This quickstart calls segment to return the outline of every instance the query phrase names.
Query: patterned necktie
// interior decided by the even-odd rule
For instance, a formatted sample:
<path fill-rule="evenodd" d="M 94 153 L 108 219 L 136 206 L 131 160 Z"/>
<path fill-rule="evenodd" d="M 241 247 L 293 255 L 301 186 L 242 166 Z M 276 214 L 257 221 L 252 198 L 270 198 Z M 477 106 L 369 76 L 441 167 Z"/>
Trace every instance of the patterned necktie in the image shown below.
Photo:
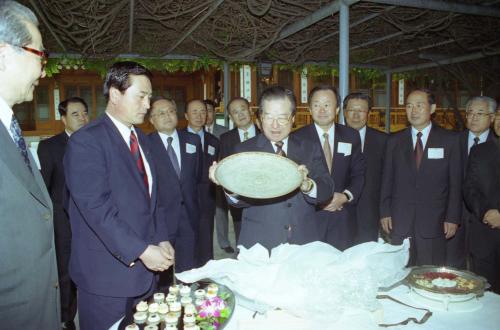
<path fill-rule="evenodd" d="M 286 157 L 286 154 L 284 150 L 283 151 L 283 147 L 284 143 L 281 141 L 279 141 L 274 143 L 277 149 L 276 150 L 276 154 L 280 155 L 281 156 Z"/>
<path fill-rule="evenodd" d="M 14 115 L 12 115 L 12 119 L 10 127 L 10 131 L 14 140 L 14 141 L 18 148 L 23 158 L 25 163 L 32 174 L 34 174 L 33 173 L 29 158 L 25 140 L 24 139 L 18 122 Z"/>
<path fill-rule="evenodd" d="M 323 145 L 323 149 L 326 160 L 327 165 L 329 173 L 331 173 L 332 169 L 332 155 L 330 146 L 329 141 L 329 135 L 328 133 L 324 133 L 323 135 L 324 139 Z"/>
<path fill-rule="evenodd" d="M 244 141 L 248 140 L 248 131 L 245 131 L 243 135 L 243 141 Z"/>
<path fill-rule="evenodd" d="M 415 154 L 416 165 L 417 171 L 419 168 L 422 160 L 423 154 L 423 144 L 421 138 L 423 133 L 419 132 L 417 134 L 417 140 L 414 152 Z"/>
<path fill-rule="evenodd" d="M 134 131 L 131 131 L 130 140 L 130 150 L 140 174 L 143 178 L 144 184 L 149 194 L 149 186 L 148 179 L 144 164 L 143 159 L 141 155 L 139 146 L 138 141 L 136 135 Z"/>
<path fill-rule="evenodd" d="M 480 140 L 480 138 L 479 137 L 475 137 L 474 140 L 473 147 L 478 145 Z"/>
<path fill-rule="evenodd" d="M 177 156 L 176 155 L 175 151 L 172 145 L 173 137 L 168 137 L 167 140 L 168 145 L 167 148 L 167 152 L 173 167 L 178 177 L 180 177 L 180 169 Z"/>

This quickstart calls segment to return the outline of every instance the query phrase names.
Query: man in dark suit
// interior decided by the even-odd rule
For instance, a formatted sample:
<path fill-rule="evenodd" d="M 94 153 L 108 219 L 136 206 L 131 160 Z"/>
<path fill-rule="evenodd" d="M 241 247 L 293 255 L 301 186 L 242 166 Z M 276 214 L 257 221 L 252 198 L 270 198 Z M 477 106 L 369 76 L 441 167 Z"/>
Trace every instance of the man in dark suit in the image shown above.
<path fill-rule="evenodd" d="M 303 176 L 303 181 L 300 187 L 288 194 L 283 196 L 264 200 L 257 200 L 233 195 L 228 197 L 228 202 L 235 206 L 243 208 L 242 225 L 238 244 L 248 248 L 258 243 L 270 250 L 283 243 L 304 244 L 319 240 L 319 236 L 315 214 L 315 207 L 330 200 L 333 192 L 333 183 L 326 170 L 319 147 L 312 143 L 290 134 L 296 110 L 295 99 L 292 91 L 276 86 L 264 90 L 259 101 L 259 115 L 261 120 L 263 133 L 240 144 L 235 147 L 235 153 L 253 151 L 276 153 L 286 157 L 301 165 L 299 169 Z M 210 176 L 213 181 L 217 182 L 214 174 L 217 166 L 215 163 L 210 169 Z"/>
<path fill-rule="evenodd" d="M 168 233 L 167 222 L 168 212 L 157 203 L 157 173 L 150 151 L 148 139 L 135 125 L 142 123 L 149 107 L 152 92 L 150 71 L 135 62 L 116 62 L 108 71 L 104 85 L 104 95 L 108 101 L 105 113 L 101 117 L 77 131 L 69 140 L 64 158 L 64 166 L 66 182 L 70 195 L 68 211 L 73 236 L 70 263 L 70 275 L 77 286 L 80 329 L 107 329 L 122 317 L 133 304 L 153 291 L 155 284 L 155 272 L 163 272 L 174 263 L 174 251 L 169 241 L 172 237 Z"/>
<path fill-rule="evenodd" d="M 216 203 L 215 224 L 218 246 L 227 253 L 234 254 L 234 250 L 230 244 L 228 234 L 229 233 L 228 226 L 229 219 L 228 218 L 228 205 L 221 187 L 216 187 Z M 204 100 L 207 110 L 207 116 L 205 126 L 205 131 L 214 135 L 220 142 L 220 136 L 229 130 L 224 126 L 216 124 L 215 104 L 212 100 L 206 99 Z"/>
<path fill-rule="evenodd" d="M 356 228 L 356 206 L 363 188 L 366 165 L 365 158 L 361 151 L 361 140 L 358 132 L 352 128 L 337 124 L 334 122 L 339 110 L 339 95 L 333 86 L 323 85 L 312 89 L 309 95 L 309 107 L 314 123 L 299 129 L 296 133 L 299 138 L 313 142 L 323 150 L 323 162 L 328 169 L 335 185 L 335 192 L 331 201 L 322 207 L 317 214 L 323 241 L 330 244 L 340 250 L 345 250 L 355 244 Z"/>
<path fill-rule="evenodd" d="M 472 148 L 469 158 L 464 185 L 464 197 L 466 204 L 473 216 L 470 225 L 469 244 L 472 257 L 472 271 L 486 278 L 491 285 L 494 292 L 500 294 L 500 108 L 497 109 L 494 125 L 495 133 L 499 136 L 498 140 L 491 140 Z"/>
<path fill-rule="evenodd" d="M 406 237 L 411 237 L 410 265 L 441 265 L 445 264 L 446 248 L 446 239 L 453 237 L 460 222 L 462 201 L 461 197 L 462 167 L 458 134 L 445 130 L 431 122 L 431 116 L 436 107 L 434 95 L 429 91 L 422 89 L 413 91 L 408 95 L 406 103 L 406 113 L 411 126 L 389 137 L 384 162 L 381 196 L 381 226 L 386 233 L 390 233 L 392 244 L 401 244 Z"/>
<path fill-rule="evenodd" d="M 150 121 L 157 131 L 150 134 L 151 153 L 157 166 L 158 174 L 158 205 L 164 207 L 168 214 L 166 220 L 169 233 L 175 237 L 174 241 L 176 268 L 176 273 L 191 269 L 197 266 L 197 233 L 200 215 L 198 195 L 198 185 L 201 177 L 202 155 L 201 142 L 199 136 L 188 132 L 176 129 L 178 121 L 176 104 L 172 99 L 158 98 L 152 101 L 148 115 Z M 164 274 L 160 274 L 160 281 Z"/>
<path fill-rule="evenodd" d="M 460 142 L 462 150 L 462 161 L 464 170 L 466 170 L 468 157 L 472 148 L 487 141 L 495 139 L 494 133 L 490 128 L 495 116 L 496 104 L 495 100 L 486 96 L 478 96 L 470 98 L 466 105 L 466 125 L 467 129 L 460 133 Z M 455 236 L 446 241 L 446 265 L 465 270 L 467 266 L 468 250 L 467 245 L 468 227 L 470 222 L 473 221 L 472 216 L 464 204 L 462 210 L 462 219 L 461 224 L 458 228 Z"/>
<path fill-rule="evenodd" d="M 40 173 L 24 139 L 19 123 L 13 112 L 14 105 L 32 101 L 34 89 L 40 78 L 46 77 L 44 67 L 47 60 L 38 26 L 38 20 L 30 9 L 13 1 L 0 1 L 0 8 L 0 171 L 0 325 L 1 329 L 61 329 L 61 323 L 54 235 L 52 203 Z"/>
<path fill-rule="evenodd" d="M 370 241 L 377 241 L 379 236 L 380 218 L 379 210 L 380 208 L 380 193 L 382 174 L 383 158 L 388 135 L 366 125 L 371 107 L 371 99 L 368 95 L 360 93 L 351 93 L 345 98 L 343 103 L 346 123 L 350 127 L 358 131 L 361 139 L 361 150 L 366 160 L 365 183 L 357 204 L 356 210 L 357 224 L 357 232 L 356 243 L 362 243 Z"/>
<path fill-rule="evenodd" d="M 231 99 L 227 107 L 229 115 L 235 126 L 236 127 L 228 132 L 221 135 L 220 140 L 220 160 L 234 153 L 235 146 L 255 136 L 261 132 L 253 123 L 250 109 L 250 105 L 247 99 L 239 97 Z M 236 241 L 238 241 L 241 224 L 242 209 L 230 206 L 230 210 L 233 222 Z"/>
<path fill-rule="evenodd" d="M 208 170 L 211 164 L 218 159 L 219 151 L 219 142 L 217 138 L 204 130 L 207 112 L 205 103 L 201 100 L 193 100 L 187 103 L 185 116 L 188 122 L 187 131 L 200 136 L 203 153 L 202 156 L 202 173 L 198 189 L 200 209 L 200 218 L 197 237 L 198 237 L 198 265 L 201 266 L 213 258 L 213 244 L 215 205 L 215 185 L 208 179 Z"/>
<path fill-rule="evenodd" d="M 65 128 L 63 132 L 48 139 L 41 141 L 37 151 L 41 167 L 41 173 L 46 185 L 52 200 L 54 208 L 54 229 L 61 301 L 61 315 L 64 329 L 75 329 L 74 320 L 77 308 L 76 286 L 71 280 L 68 272 L 71 249 L 71 229 L 69 220 L 63 204 L 66 192 L 63 164 L 63 158 L 69 136 L 88 123 L 88 107 L 84 100 L 78 97 L 73 97 L 60 103 L 58 107 L 58 110 Z"/>

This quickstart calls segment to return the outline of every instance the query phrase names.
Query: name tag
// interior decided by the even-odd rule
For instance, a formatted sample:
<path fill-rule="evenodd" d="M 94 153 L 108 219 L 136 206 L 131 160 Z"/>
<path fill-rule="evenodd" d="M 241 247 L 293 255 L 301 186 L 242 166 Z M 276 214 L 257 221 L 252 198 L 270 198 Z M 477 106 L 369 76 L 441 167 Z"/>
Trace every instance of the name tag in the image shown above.
<path fill-rule="evenodd" d="M 186 153 L 191 154 L 196 153 L 196 145 L 191 145 L 193 144 L 186 143 Z"/>
<path fill-rule="evenodd" d="M 337 153 L 340 153 L 345 155 L 343 156 L 347 156 L 351 155 L 351 151 L 352 147 L 351 143 L 339 142 L 338 141 L 337 149 Z"/>
<path fill-rule="evenodd" d="M 209 145 L 208 146 L 208 150 L 207 150 L 209 155 L 214 156 L 215 154 L 215 148 L 213 146 Z"/>
<path fill-rule="evenodd" d="M 428 148 L 428 159 L 443 159 L 444 157 L 444 148 Z"/>

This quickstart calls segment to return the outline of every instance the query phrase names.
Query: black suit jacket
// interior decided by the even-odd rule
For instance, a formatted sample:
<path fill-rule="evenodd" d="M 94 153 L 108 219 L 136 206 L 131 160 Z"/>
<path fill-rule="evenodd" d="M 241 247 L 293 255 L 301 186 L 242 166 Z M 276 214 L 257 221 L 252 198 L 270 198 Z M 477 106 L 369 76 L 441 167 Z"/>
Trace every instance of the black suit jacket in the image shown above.
<path fill-rule="evenodd" d="M 179 221 L 188 221 L 195 232 L 198 227 L 200 213 L 200 209 L 198 197 L 198 185 L 201 179 L 202 165 L 202 161 L 201 142 L 199 136 L 185 131 L 178 131 L 177 132 L 179 138 L 180 150 L 181 169 L 180 178 L 176 173 L 171 162 L 164 144 L 158 132 L 151 133 L 149 137 L 152 155 L 158 171 L 158 205 L 165 208 L 168 213 L 167 219 L 168 231 L 170 235 L 178 235 Z"/>
<path fill-rule="evenodd" d="M 238 128 L 234 128 L 229 131 L 224 133 L 220 136 L 220 159 L 222 159 L 234 153 L 234 149 L 236 145 L 240 144 L 242 142 L 239 135 Z M 260 130 L 255 126 L 256 135 L 260 134 Z"/>
<path fill-rule="evenodd" d="M 364 186 L 357 204 L 357 242 L 360 243 L 370 241 L 377 241 L 378 237 L 380 215 L 379 210 L 383 163 L 386 144 L 388 139 L 388 135 L 375 129 L 367 127 L 366 132 L 363 153 L 365 157 L 367 165 L 366 169 Z"/>
<path fill-rule="evenodd" d="M 361 140 L 358 131 L 343 125 L 335 124 L 334 137 L 333 163 L 331 177 L 335 185 L 335 192 L 341 193 L 347 189 L 353 194 L 354 199 L 340 210 L 333 212 L 320 210 L 317 215 L 319 222 L 335 221 L 336 230 L 342 232 L 342 242 L 335 242 L 336 247 L 343 249 L 349 246 L 353 245 L 356 234 L 356 205 L 359 199 L 364 185 L 366 164 L 364 155 L 361 152 Z M 295 133 L 300 139 L 312 141 L 321 150 L 322 160 L 326 169 L 327 166 L 322 147 L 322 141 L 320 141 L 315 125 L 311 124 L 300 129 Z M 347 155 L 338 152 L 340 142 L 346 143 L 351 145 L 351 153 Z"/>
<path fill-rule="evenodd" d="M 500 148 L 495 141 L 488 141 L 471 149 L 467 169 L 463 190 L 466 204 L 473 215 L 473 220 L 470 227 L 470 249 L 471 253 L 480 257 L 486 257 L 493 251 L 494 245 L 500 243 L 500 229 L 492 229 L 482 221 L 486 212 L 491 209 L 495 209 L 500 210 Z"/>
<path fill-rule="evenodd" d="M 400 237 L 404 237 L 410 234 L 415 223 L 416 233 L 419 237 L 430 238 L 444 237 L 443 222 L 461 224 L 461 205 L 462 164 L 460 150 L 459 136 L 454 132 L 448 131 L 432 123 L 419 171 L 416 167 L 412 137 L 410 127 L 391 135 L 387 143 L 384 164 L 381 193 L 381 217 L 392 217 L 392 232 Z M 437 153 L 429 157 L 429 148 L 439 148 Z M 438 154 L 442 151 L 442 157 Z"/>
<path fill-rule="evenodd" d="M 248 248 L 258 243 L 269 249 L 277 246 L 282 243 L 305 244 L 320 239 L 315 218 L 315 205 L 323 203 L 331 198 L 333 190 L 333 183 L 322 160 L 322 155 L 319 148 L 308 141 L 300 140 L 292 134 L 288 138 L 287 157 L 297 163 L 305 165 L 309 171 L 309 175 L 317 184 L 317 198 L 314 199 L 304 194 L 298 189 L 284 196 L 263 200 L 249 199 L 242 197 L 236 205 L 228 198 L 229 203 L 238 207 L 244 207 L 242 221 L 242 225 L 238 243 Z M 259 151 L 275 153 L 270 141 L 262 134 L 260 134 L 236 146 L 235 152 Z"/>

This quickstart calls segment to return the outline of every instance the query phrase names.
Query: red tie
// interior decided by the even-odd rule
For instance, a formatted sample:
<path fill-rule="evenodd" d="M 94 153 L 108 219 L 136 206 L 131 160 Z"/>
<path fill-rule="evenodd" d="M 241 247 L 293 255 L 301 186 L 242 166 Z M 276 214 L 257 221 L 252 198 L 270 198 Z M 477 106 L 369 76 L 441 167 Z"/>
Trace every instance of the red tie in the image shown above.
<path fill-rule="evenodd" d="M 141 155 L 139 146 L 137 138 L 134 131 L 131 131 L 130 140 L 130 150 L 140 174 L 143 176 L 143 179 L 146 189 L 149 195 L 149 186 L 147 174 L 145 170 L 145 166 Z"/>
<path fill-rule="evenodd" d="M 417 134 L 417 140 L 415 148 L 415 154 L 416 166 L 417 170 L 419 169 L 423 155 L 423 144 L 421 138 L 423 133 L 419 132 Z"/>

